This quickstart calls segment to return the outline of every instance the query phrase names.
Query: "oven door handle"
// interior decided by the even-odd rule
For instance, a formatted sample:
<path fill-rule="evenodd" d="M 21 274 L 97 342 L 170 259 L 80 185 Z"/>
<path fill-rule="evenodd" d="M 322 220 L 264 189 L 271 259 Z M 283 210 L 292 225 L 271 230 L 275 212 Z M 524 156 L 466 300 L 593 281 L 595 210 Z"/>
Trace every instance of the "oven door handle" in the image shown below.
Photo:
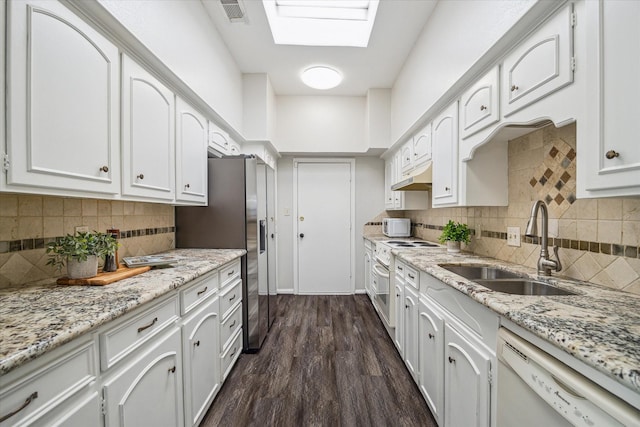
<path fill-rule="evenodd" d="M 373 268 L 376 274 L 380 276 L 380 277 L 389 278 L 389 271 L 385 269 L 384 270 L 376 264 L 375 265 L 374 263 Z"/>

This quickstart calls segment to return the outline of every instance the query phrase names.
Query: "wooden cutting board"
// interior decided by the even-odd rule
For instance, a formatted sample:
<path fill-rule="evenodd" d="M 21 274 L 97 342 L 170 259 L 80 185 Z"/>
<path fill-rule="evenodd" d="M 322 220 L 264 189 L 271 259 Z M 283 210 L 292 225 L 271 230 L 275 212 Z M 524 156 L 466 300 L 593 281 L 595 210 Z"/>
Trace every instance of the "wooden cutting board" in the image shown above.
<path fill-rule="evenodd" d="M 62 285 L 87 285 L 102 286 L 110 284 L 120 280 L 140 274 L 150 270 L 151 266 L 146 266 L 131 268 L 129 268 L 121 264 L 115 272 L 104 272 L 100 271 L 97 276 L 89 278 L 79 279 L 72 279 L 65 277 L 57 279 L 57 284 Z"/>

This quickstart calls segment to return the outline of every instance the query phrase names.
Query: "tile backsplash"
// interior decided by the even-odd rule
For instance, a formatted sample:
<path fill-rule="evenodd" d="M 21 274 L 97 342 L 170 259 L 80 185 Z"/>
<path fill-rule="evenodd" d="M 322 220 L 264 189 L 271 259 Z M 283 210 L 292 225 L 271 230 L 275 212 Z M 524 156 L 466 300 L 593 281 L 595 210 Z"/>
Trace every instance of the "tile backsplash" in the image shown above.
<path fill-rule="evenodd" d="M 576 150 L 576 138 L 575 123 L 561 128 L 549 126 L 510 141 L 508 147 L 509 175 L 509 202 L 507 207 L 478 207 L 429 209 L 421 211 L 405 211 L 405 216 L 411 218 L 415 236 L 434 241 L 439 237 L 441 228 L 450 219 L 468 224 L 476 234 L 466 249 L 475 253 L 533 267 L 537 264 L 540 248 L 534 239 L 523 237 L 533 202 L 540 199 L 546 202 L 549 212 L 549 234 L 553 239 L 549 242 L 561 247 L 559 255 L 564 269 L 558 274 L 640 294 L 640 262 L 638 250 L 640 246 L 640 198 L 575 199 L 575 159 L 582 154 Z M 521 247 L 507 246 L 505 230 L 508 226 L 520 227 Z"/>
<path fill-rule="evenodd" d="M 76 226 L 87 226 L 89 230 L 105 231 L 110 228 L 120 229 L 120 246 L 118 252 L 119 257 L 150 254 L 166 251 L 175 247 L 175 234 L 174 207 L 170 205 L 148 203 L 55 197 L 19 194 L 0 194 L 0 287 L 18 286 L 62 275 L 46 264 L 48 257 L 44 249 L 47 242 L 55 238 L 68 234 L 73 234 Z"/>

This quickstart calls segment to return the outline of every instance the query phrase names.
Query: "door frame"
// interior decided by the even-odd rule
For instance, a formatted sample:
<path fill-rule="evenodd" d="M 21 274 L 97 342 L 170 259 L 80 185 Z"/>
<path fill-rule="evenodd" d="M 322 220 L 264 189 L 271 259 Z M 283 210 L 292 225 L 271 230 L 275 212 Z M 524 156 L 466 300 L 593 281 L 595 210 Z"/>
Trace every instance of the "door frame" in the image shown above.
<path fill-rule="evenodd" d="M 350 286 L 349 290 L 351 294 L 355 294 L 355 276 L 354 272 L 355 260 L 355 231 L 354 227 L 355 219 L 355 158 L 293 158 L 293 214 L 294 218 L 293 231 L 293 272 L 294 294 L 299 294 L 298 241 L 299 234 L 298 229 L 299 222 L 298 207 L 298 163 L 341 163 L 350 165 Z"/>

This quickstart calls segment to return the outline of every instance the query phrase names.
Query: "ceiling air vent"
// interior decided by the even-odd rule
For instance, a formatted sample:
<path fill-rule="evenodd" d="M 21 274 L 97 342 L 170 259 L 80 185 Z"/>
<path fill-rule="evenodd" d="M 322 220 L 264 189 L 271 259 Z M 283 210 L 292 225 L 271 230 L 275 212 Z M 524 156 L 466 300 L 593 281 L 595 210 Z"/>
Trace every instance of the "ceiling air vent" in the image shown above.
<path fill-rule="evenodd" d="M 240 0 L 219 0 L 227 17 L 231 23 L 242 23 L 246 22 L 245 11 L 244 6 Z"/>

